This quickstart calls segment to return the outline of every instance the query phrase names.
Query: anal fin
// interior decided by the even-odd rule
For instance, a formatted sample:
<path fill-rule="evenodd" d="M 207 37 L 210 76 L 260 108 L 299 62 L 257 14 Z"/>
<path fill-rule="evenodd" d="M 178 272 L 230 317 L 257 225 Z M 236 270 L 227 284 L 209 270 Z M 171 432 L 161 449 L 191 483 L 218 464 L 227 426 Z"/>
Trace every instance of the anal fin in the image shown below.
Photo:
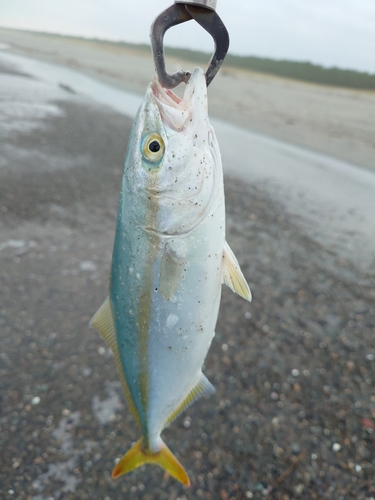
<path fill-rule="evenodd" d="M 226 284 L 234 292 L 238 294 L 242 297 L 250 302 L 252 297 L 250 289 L 244 277 L 239 264 L 233 252 L 226 241 L 225 241 L 223 253 L 223 264 L 222 269 L 223 271 L 222 282 Z"/>
<path fill-rule="evenodd" d="M 176 408 L 172 412 L 167 418 L 166 425 L 170 424 L 174 419 L 195 401 L 201 397 L 210 395 L 215 393 L 215 389 L 203 373 L 201 372 L 198 380 L 188 394 Z"/>
<path fill-rule="evenodd" d="M 89 324 L 99 332 L 105 340 L 113 352 L 117 368 L 123 388 L 124 393 L 130 410 L 139 425 L 140 425 L 140 419 L 132 398 L 128 385 L 126 381 L 120 355 L 118 348 L 115 323 L 113 317 L 112 309 L 109 296 L 108 296 L 91 320 Z"/>

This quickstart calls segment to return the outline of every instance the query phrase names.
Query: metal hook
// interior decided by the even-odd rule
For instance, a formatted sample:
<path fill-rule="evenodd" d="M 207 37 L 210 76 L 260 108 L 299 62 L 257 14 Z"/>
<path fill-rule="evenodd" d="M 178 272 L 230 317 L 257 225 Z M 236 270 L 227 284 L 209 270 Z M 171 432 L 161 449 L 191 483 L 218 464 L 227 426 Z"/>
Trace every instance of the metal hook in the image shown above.
<path fill-rule="evenodd" d="M 216 0 L 187 1 L 176 0 L 176 3 L 167 9 L 158 16 L 152 25 L 150 35 L 153 54 L 157 76 L 161 84 L 166 88 L 173 88 L 183 82 L 187 83 L 191 75 L 191 72 L 179 71 L 171 75 L 166 72 L 164 53 L 163 38 L 165 33 L 169 28 L 193 19 L 201 25 L 213 38 L 215 46 L 215 50 L 206 71 L 206 82 L 208 86 L 216 75 L 226 55 L 229 45 L 229 35 L 222 21 L 214 9 L 216 5 Z"/>

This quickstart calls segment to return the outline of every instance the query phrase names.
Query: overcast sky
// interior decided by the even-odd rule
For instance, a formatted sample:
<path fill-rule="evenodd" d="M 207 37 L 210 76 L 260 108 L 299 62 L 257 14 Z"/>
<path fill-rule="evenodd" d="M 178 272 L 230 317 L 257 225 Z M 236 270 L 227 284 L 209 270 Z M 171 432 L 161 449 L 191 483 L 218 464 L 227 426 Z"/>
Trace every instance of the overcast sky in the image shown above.
<path fill-rule="evenodd" d="M 236 54 L 309 61 L 325 65 L 357 69 L 375 73 L 375 0 L 218 0 L 217 11 L 227 27 L 231 38 L 230 52 Z M 172 4 L 172 0 L 0 0 L 0 26 L 51 32 L 106 39 L 148 43 L 150 24 L 159 13 Z M 168 45 L 211 51 L 213 46 L 211 39 L 196 23 L 190 22 L 167 31 L 165 39 Z"/>

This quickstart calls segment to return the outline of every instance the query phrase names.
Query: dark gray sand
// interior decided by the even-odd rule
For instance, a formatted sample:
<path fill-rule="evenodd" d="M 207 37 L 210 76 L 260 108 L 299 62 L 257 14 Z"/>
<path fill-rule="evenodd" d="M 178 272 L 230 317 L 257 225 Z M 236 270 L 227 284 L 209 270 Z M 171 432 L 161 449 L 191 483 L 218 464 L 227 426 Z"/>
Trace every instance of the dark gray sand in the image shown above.
<path fill-rule="evenodd" d="M 55 101 L 60 113 L 47 117 L 31 130 L 14 130 L 1 143 L 3 166 L 0 170 L 0 274 L 1 285 L 0 354 L 0 498 L 37 500 L 118 499 L 170 500 L 205 499 L 368 499 L 375 497 L 375 382 L 375 271 L 362 272 L 305 236 L 300 221 L 293 218 L 259 186 L 248 185 L 229 178 L 225 179 L 227 207 L 227 237 L 251 285 L 254 298 L 251 305 L 225 288 L 215 337 L 206 361 L 205 371 L 218 393 L 193 405 L 163 433 L 165 441 L 187 469 L 193 485 L 187 490 L 156 466 L 145 466 L 114 481 L 109 477 L 115 462 L 141 435 L 125 404 L 113 358 L 99 334 L 88 327 L 89 320 L 106 296 L 123 160 L 131 122 L 126 117 L 83 100 Z"/>

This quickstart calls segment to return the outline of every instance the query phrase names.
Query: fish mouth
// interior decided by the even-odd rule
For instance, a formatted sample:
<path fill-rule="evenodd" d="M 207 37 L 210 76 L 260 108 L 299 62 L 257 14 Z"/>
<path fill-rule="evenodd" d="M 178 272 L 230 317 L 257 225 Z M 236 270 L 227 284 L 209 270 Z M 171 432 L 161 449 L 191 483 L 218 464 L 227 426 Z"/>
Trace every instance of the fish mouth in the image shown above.
<path fill-rule="evenodd" d="M 188 110 L 188 103 L 185 102 L 186 88 L 182 99 L 175 94 L 172 90 L 163 87 L 155 76 L 151 84 L 151 94 L 157 105 L 163 123 L 167 128 L 174 132 L 179 132 L 185 128 L 186 124 L 186 120 L 190 114 Z"/>
<path fill-rule="evenodd" d="M 155 74 L 151 84 L 151 87 L 154 97 L 162 104 L 174 107 L 177 109 L 181 109 L 181 105 L 182 99 L 178 96 L 170 89 L 164 88 L 160 83 Z"/>
<path fill-rule="evenodd" d="M 185 128 L 186 114 L 187 116 L 186 110 L 183 105 L 183 99 L 180 98 L 172 91 L 163 87 L 155 76 L 151 84 L 151 95 L 158 108 L 162 122 L 169 130 L 179 132 Z M 168 130 L 164 131 L 168 134 Z"/>
<path fill-rule="evenodd" d="M 206 102 L 206 83 L 203 71 L 199 68 L 195 68 L 190 78 L 185 87 L 182 99 L 174 93 L 171 89 L 164 88 L 159 81 L 156 75 L 151 83 L 151 95 L 158 107 L 163 123 L 174 131 L 182 131 L 192 120 L 193 116 L 197 115 L 198 108 L 202 108 L 202 104 Z M 204 113 L 207 113 L 205 105 L 203 108 L 205 109 Z M 204 88 L 203 96 L 201 95 Z M 200 95 L 201 99 L 198 99 Z"/>

